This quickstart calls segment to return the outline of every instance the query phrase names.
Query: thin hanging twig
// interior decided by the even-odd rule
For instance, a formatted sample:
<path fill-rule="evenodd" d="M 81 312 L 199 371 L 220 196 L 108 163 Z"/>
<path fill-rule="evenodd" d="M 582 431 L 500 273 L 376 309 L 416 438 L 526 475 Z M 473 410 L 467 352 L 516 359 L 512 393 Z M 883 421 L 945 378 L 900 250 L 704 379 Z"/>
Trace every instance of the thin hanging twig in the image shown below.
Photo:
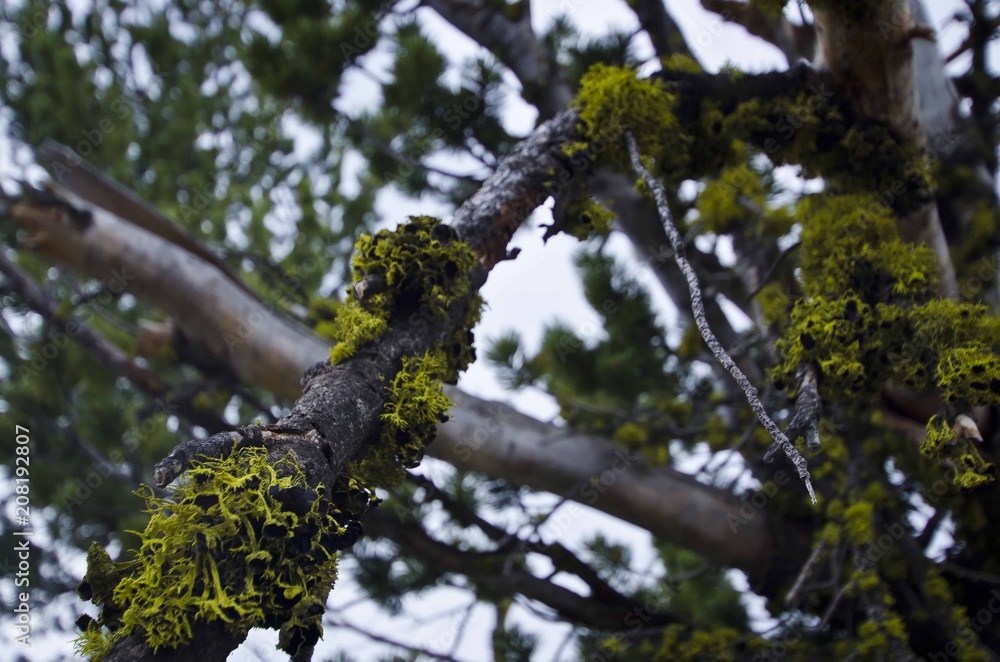
<path fill-rule="evenodd" d="M 793 608 L 805 583 L 820 555 L 825 549 L 826 545 L 826 541 L 820 541 L 814 548 L 808 559 L 801 569 L 791 589 L 785 597 L 785 605 L 790 608 Z"/>
<path fill-rule="evenodd" d="M 744 392 L 751 408 L 776 444 L 780 445 L 786 455 L 796 467 L 800 478 L 804 483 L 813 504 L 817 503 L 808 468 L 808 463 L 770 417 L 757 395 L 757 390 L 722 347 L 707 322 L 701 291 L 697 275 L 686 257 L 685 245 L 680 234 L 673 223 L 664 189 L 643 164 L 632 132 L 626 132 L 626 138 L 633 167 L 646 183 L 653 194 L 658 211 L 674 252 L 675 261 L 686 279 L 691 297 L 691 308 L 695 322 L 702 336 L 718 361 L 731 375 Z"/>

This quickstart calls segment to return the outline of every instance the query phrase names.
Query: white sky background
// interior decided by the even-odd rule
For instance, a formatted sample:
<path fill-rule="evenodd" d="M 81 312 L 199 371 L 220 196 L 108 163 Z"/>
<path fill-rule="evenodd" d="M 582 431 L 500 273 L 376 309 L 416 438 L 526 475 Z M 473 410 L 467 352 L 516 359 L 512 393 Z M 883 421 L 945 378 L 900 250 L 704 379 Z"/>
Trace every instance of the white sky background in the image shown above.
<path fill-rule="evenodd" d="M 480 349 L 507 329 L 520 332 L 529 353 L 538 348 L 544 327 L 559 321 L 591 339 L 600 333 L 600 322 L 586 304 L 572 260 L 581 243 L 562 234 L 543 245 L 537 223 L 551 220 L 542 209 L 512 242 L 523 250 L 516 260 L 496 266 L 482 292 L 488 304 L 476 333 Z M 346 562 L 330 602 L 334 606 L 351 605 L 347 620 L 375 632 L 447 655 L 451 650 L 471 594 L 453 589 L 437 589 L 421 596 L 405 598 L 403 615 L 391 619 L 371 604 L 360 600 L 363 596 L 349 577 Z M 785 68 L 783 56 L 772 46 L 702 10 L 697 0 L 672 0 L 667 4 L 702 64 L 713 72 L 729 61 L 748 72 Z M 616 28 L 632 31 L 639 25 L 623 0 L 536 0 L 531 3 L 536 31 L 546 28 L 559 13 L 566 13 L 583 32 L 597 36 Z M 647 572 L 654 557 L 649 533 L 588 508 L 566 504 L 572 526 L 552 533 L 568 546 L 575 549 L 598 532 L 633 549 L 633 568 Z M 547 421 L 559 411 L 550 397 L 531 388 L 519 393 L 505 392 L 484 360 L 479 360 L 461 379 L 460 386 L 466 391 L 489 399 L 505 400 L 526 413 Z M 624 237 L 615 233 L 608 245 L 650 293 L 662 324 L 671 327 L 676 313 L 653 275 L 641 263 Z M 468 662 L 492 659 L 490 639 L 496 616 L 491 607 L 476 607 L 454 656 Z M 535 660 L 554 660 L 569 627 L 549 624 L 519 605 L 512 608 L 507 620 L 541 637 Z M 317 646 L 317 661 L 344 649 L 357 660 L 369 660 L 388 653 L 388 647 L 342 629 L 327 627 L 325 640 Z M 424 27 L 455 64 L 480 52 L 477 45 L 426 8 L 419 11 Z M 943 52 L 950 53 L 963 38 L 964 28 L 949 19 L 963 4 L 957 0 L 925 0 Z M 379 195 L 378 209 L 384 222 L 393 225 L 410 214 L 444 212 L 441 206 L 427 200 L 416 202 L 391 192 Z M 245 644 L 229 657 L 232 662 L 288 659 L 276 650 L 277 632 L 253 631 Z M 514 78 L 508 74 L 509 91 L 504 124 L 514 135 L 525 135 L 533 128 L 537 113 L 519 99 Z M 378 101 L 372 82 L 359 75 L 345 78 L 351 104 L 337 104 L 346 110 Z M 62 636 L 36 639 L 28 657 L 32 660 L 60 659 L 72 652 Z M 10 144 L 0 138 L 0 176 L 9 175 Z M 419 470 L 426 475 L 441 476 L 448 468 L 428 458 Z M 10 628 L 5 625 L 0 637 L 0 658 L 13 649 Z M 642 34 L 637 41 L 640 58 L 653 54 L 647 37 Z M 762 625 L 769 622 L 758 601 L 748 596 L 754 605 L 752 612 Z M 531 502 L 541 510 L 554 500 L 540 497 Z M 84 572 L 82 554 L 68 564 Z M 952 64 L 958 72 L 967 66 L 967 56 Z M 557 659 L 576 659 L 572 646 Z M 80 609 L 78 603 L 60 606 L 59 612 Z M 308 149 L 309 136 L 302 134 L 300 149 Z M 438 162 L 434 164 L 456 168 L 468 164 Z M 745 585 L 739 572 L 732 573 L 738 586 Z M 9 590 L 9 581 L 3 581 L 0 590 Z M 371 69 L 378 71 L 377 59 Z"/>

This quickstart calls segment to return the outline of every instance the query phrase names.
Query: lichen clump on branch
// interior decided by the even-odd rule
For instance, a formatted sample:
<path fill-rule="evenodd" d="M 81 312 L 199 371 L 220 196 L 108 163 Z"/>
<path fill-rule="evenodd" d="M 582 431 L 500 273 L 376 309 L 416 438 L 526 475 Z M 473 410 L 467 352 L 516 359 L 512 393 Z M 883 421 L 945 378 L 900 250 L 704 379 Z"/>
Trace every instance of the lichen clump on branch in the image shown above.
<path fill-rule="evenodd" d="M 578 109 L 582 133 L 587 139 L 587 143 L 572 143 L 565 149 L 571 156 L 574 151 L 587 150 L 596 153 L 606 152 L 608 159 L 619 168 L 629 170 L 630 161 L 624 137 L 627 131 L 634 133 L 641 154 L 676 167 L 682 165 L 686 151 L 686 143 L 679 124 L 673 113 L 675 98 L 659 80 L 639 78 L 633 70 L 597 64 L 581 78 L 581 87 L 572 105 Z M 669 153 L 670 159 L 662 158 Z"/>
<path fill-rule="evenodd" d="M 699 201 L 699 210 L 714 231 L 728 234 L 742 227 L 746 212 L 721 193 L 739 190 L 732 178 L 755 156 L 766 156 L 773 165 L 800 164 L 804 175 L 825 177 L 829 192 L 802 201 L 793 215 L 777 219 L 775 229 L 787 229 L 793 221 L 802 225 L 802 296 L 796 301 L 778 347 L 781 362 L 771 371 L 777 386 L 795 391 L 798 369 L 808 362 L 819 369 L 821 394 L 825 402 L 852 401 L 860 394 L 874 395 L 888 379 L 918 392 L 938 390 L 946 404 L 922 447 L 924 454 L 951 468 L 950 479 L 959 486 L 972 487 L 992 481 L 995 469 L 981 458 L 973 442 L 949 431 L 948 419 L 975 406 L 1000 404 L 1000 362 L 993 350 L 1000 344 L 1000 323 L 984 306 L 942 299 L 938 294 L 936 258 L 931 250 L 899 239 L 895 219 L 927 201 L 930 194 L 930 172 L 919 148 L 903 143 L 879 124 L 849 117 L 850 110 L 821 90 L 792 89 L 773 98 L 723 102 L 708 98 L 693 103 L 673 93 L 678 74 L 667 72 L 662 79 L 641 79 L 630 69 L 594 65 L 583 78 L 575 103 L 586 142 L 570 144 L 565 151 L 604 155 L 614 166 L 630 172 L 625 133 L 634 134 L 640 154 L 654 165 L 664 180 L 676 183 L 689 178 L 708 178 L 706 193 Z M 872 188 L 898 191 L 886 201 L 870 194 L 850 194 Z M 764 190 L 742 191 L 743 197 L 763 209 Z M 860 164 L 858 168 L 843 169 L 842 163 Z"/>
<path fill-rule="evenodd" d="M 319 640 L 326 597 L 336 577 L 337 551 L 352 543 L 358 534 L 354 515 L 375 497 L 366 488 L 328 498 L 308 486 L 301 471 L 290 457 L 270 464 L 265 447 L 253 446 L 238 449 L 229 458 L 195 461 L 170 498 L 158 498 L 148 486 L 142 494 L 151 515 L 135 560 L 115 564 L 99 544 L 92 545 L 88 558 L 88 571 L 78 590 L 81 596 L 103 608 L 100 617 L 80 624 L 83 633 L 78 640 L 78 652 L 95 662 L 105 656 L 116 642 L 131 634 L 141 634 L 152 649 L 175 648 L 191 641 L 194 623 L 221 621 L 236 636 L 253 627 L 280 628 L 279 646 L 290 654 Z"/>
<path fill-rule="evenodd" d="M 96 662 L 129 634 L 141 634 L 152 649 L 175 648 L 191 641 L 195 623 L 221 621 L 236 636 L 254 627 L 280 628 L 279 646 L 291 654 L 318 641 L 327 596 L 336 576 L 336 552 L 353 544 L 361 534 L 360 517 L 376 502 L 374 487 L 400 483 L 405 468 L 415 466 L 451 404 L 441 389 L 442 382 L 456 383 L 459 374 L 474 358 L 472 328 L 478 320 L 481 298 L 472 290 L 468 275 L 478 262 L 474 251 L 436 218 L 416 217 L 393 232 L 385 230 L 358 240 L 353 283 L 376 284 L 377 290 L 336 307 L 318 307 L 314 312 L 334 317 L 316 328 L 339 342 L 330 353 L 334 365 L 348 359 L 395 324 L 423 325 L 422 329 L 447 328 L 445 322 L 459 315 L 460 327 L 423 355 L 402 357 L 399 371 L 388 383 L 380 437 L 361 460 L 351 462 L 326 496 L 322 485 L 311 489 L 291 454 L 272 465 L 262 445 L 241 446 L 225 459 L 196 459 L 170 499 L 157 498 L 149 487 L 142 495 L 151 515 L 136 559 L 118 564 L 96 543 L 90 550 L 87 575 L 79 587 L 81 596 L 103 608 L 99 619 L 82 618 L 78 651 Z"/>
<path fill-rule="evenodd" d="M 892 214 L 871 195 L 843 196 L 822 195 L 803 201 L 796 212 L 802 223 L 802 296 L 794 305 L 788 327 L 777 345 L 782 360 L 771 373 L 777 386 L 795 389 L 797 367 L 808 362 L 820 368 L 820 394 L 826 402 L 841 401 L 863 395 L 874 396 L 887 379 L 918 392 L 939 390 L 947 406 L 959 413 L 980 405 L 1000 405 L 1000 361 L 993 351 L 1000 343 L 1000 321 L 984 306 L 941 298 L 937 292 L 935 256 L 929 248 L 902 242 L 896 232 Z M 928 423 L 928 440 L 920 448 L 928 457 L 950 460 L 952 482 L 963 487 L 973 487 L 993 480 L 994 468 L 983 460 L 972 443 L 951 432 L 941 416 Z"/>
<path fill-rule="evenodd" d="M 472 290 L 468 276 L 478 262 L 474 249 L 458 238 L 453 228 L 432 217 L 411 217 L 398 228 L 362 236 L 355 247 L 353 284 L 348 300 L 336 308 L 333 320 L 317 327 L 317 331 L 336 341 L 337 345 L 331 350 L 331 362 L 338 365 L 386 332 L 393 320 L 419 325 L 429 329 L 454 316 L 457 306 L 466 306 L 458 329 L 437 346 L 421 355 L 403 358 L 400 370 L 387 385 L 387 396 L 379 441 L 371 446 L 364 458 L 348 466 L 348 473 L 367 484 L 388 487 L 398 484 L 404 477 L 406 468 L 416 467 L 422 457 L 424 448 L 435 436 L 437 423 L 443 421 L 451 403 L 441 388 L 442 383 L 456 384 L 459 375 L 475 358 L 473 328 L 478 321 L 482 299 Z M 383 289 L 373 294 L 357 295 L 357 286 L 368 287 L 370 283 L 378 283 Z"/>
<path fill-rule="evenodd" d="M 477 262 L 475 252 L 465 243 L 457 239 L 454 229 L 431 217 L 411 217 L 396 230 L 382 230 L 372 235 L 362 235 L 357 242 L 354 264 L 353 286 L 378 280 L 385 284 L 383 290 L 359 299 L 352 296 L 337 310 L 335 320 L 316 330 L 338 342 L 331 352 L 331 363 L 337 364 L 352 356 L 358 348 L 384 334 L 393 315 L 405 317 L 425 311 L 435 318 L 446 320 L 455 304 L 470 296 L 468 274 Z M 474 299 L 469 306 L 470 316 L 465 325 L 443 349 L 449 354 L 448 381 L 457 381 L 458 372 L 474 360 L 468 335 L 478 319 L 478 296 L 471 294 Z"/>

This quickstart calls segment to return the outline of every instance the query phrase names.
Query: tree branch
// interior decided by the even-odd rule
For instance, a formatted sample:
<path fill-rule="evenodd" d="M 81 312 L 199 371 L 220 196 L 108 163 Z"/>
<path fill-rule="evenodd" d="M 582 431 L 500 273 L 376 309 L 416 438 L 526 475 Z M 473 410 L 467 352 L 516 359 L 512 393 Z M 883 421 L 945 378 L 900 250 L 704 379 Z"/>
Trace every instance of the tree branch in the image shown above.
<path fill-rule="evenodd" d="M 889 128 L 905 142 L 920 148 L 926 145 L 926 135 L 920 117 L 915 85 L 913 40 L 927 38 L 928 27 L 915 23 L 909 0 L 879 0 L 865 4 L 860 13 L 839 4 L 827 4 L 814 8 L 819 45 L 825 65 L 859 116 L 874 120 Z M 936 253 L 942 295 L 954 298 L 958 293 L 955 271 L 935 204 L 931 202 L 920 206 L 897 223 L 901 237 L 911 243 L 927 245 Z"/>
<path fill-rule="evenodd" d="M 811 59 L 814 55 L 816 39 L 815 31 L 811 25 L 794 25 L 780 13 L 776 14 L 753 4 L 736 0 L 701 0 L 701 5 L 706 9 L 720 15 L 723 19 L 739 24 L 752 34 L 774 45 L 784 54 L 790 66 L 802 59 Z"/>
<path fill-rule="evenodd" d="M 564 110 L 573 96 L 562 69 L 548 50 L 537 38 L 531 26 L 530 3 L 526 0 L 515 5 L 495 5 L 464 0 L 423 0 L 422 4 L 434 10 L 445 20 L 479 44 L 491 51 L 522 82 L 524 99 L 538 107 L 541 119 L 547 119 Z M 511 17 L 508 12 L 521 12 Z"/>
<path fill-rule="evenodd" d="M 659 183 L 644 166 L 633 135 L 629 132 L 626 136 L 633 167 L 653 193 L 658 210 L 674 250 L 674 257 L 689 286 L 692 312 L 699 331 L 717 360 L 731 375 L 744 392 L 750 406 L 775 443 L 781 447 L 789 459 L 796 467 L 800 478 L 805 485 L 813 504 L 817 503 L 806 461 L 771 418 L 757 396 L 757 391 L 720 344 L 708 324 L 702 299 L 702 295 L 697 276 L 687 258 L 683 240 L 673 224 L 665 192 Z"/>
<path fill-rule="evenodd" d="M 589 628 L 610 631 L 625 629 L 625 616 L 643 607 L 620 593 L 617 599 L 611 599 L 605 594 L 601 600 L 589 599 L 561 586 L 535 576 L 528 569 L 515 565 L 506 568 L 506 555 L 493 552 L 474 552 L 458 550 L 429 536 L 418 523 L 402 522 L 388 512 L 376 510 L 368 516 L 369 532 L 373 535 L 394 541 L 411 554 L 439 572 L 461 574 L 483 589 L 505 595 L 516 593 L 545 605 L 557 612 L 562 618 Z M 649 625 L 654 627 L 667 625 L 675 620 L 664 613 L 650 614 Z"/>
<path fill-rule="evenodd" d="M 652 469 L 636 459 L 624 465 L 610 441 L 553 427 L 522 414 L 506 405 L 484 401 L 447 386 L 446 391 L 455 404 L 451 421 L 439 427 L 439 438 L 428 449 L 428 453 L 464 468 L 557 494 L 571 493 L 573 499 L 640 526 L 659 536 L 698 551 L 717 563 L 742 568 L 759 581 L 769 573 L 777 548 L 766 513 L 759 512 L 744 524 L 740 515 L 741 501 L 667 468 Z M 206 348 L 210 356 L 229 363 L 244 383 L 292 399 L 301 393 L 300 376 L 329 353 L 329 342 L 283 320 L 264 301 L 245 306 L 236 287 L 211 273 L 216 268 L 175 248 L 161 238 L 131 227 L 131 223 L 81 201 L 77 204 L 91 212 L 95 223 L 85 231 L 62 231 L 51 222 L 37 226 L 47 239 L 34 247 L 64 265 L 101 279 L 115 269 L 130 276 L 125 289 L 169 314 L 189 338 Z M 611 485 L 600 484 L 592 491 L 579 488 L 610 468 L 620 469 Z M 740 545 L 732 545 L 734 534 L 727 521 L 734 516 L 741 522 Z M 252 370 L 252 363 L 264 356 L 270 365 L 268 371 Z M 209 342 L 227 335 L 237 340 L 229 344 Z M 101 250 L 110 243 L 115 250 Z"/>
<path fill-rule="evenodd" d="M 649 36 L 657 56 L 662 58 L 672 54 L 680 54 L 696 59 L 678 25 L 669 12 L 663 0 L 636 0 L 628 4 L 637 17 L 642 28 Z"/>

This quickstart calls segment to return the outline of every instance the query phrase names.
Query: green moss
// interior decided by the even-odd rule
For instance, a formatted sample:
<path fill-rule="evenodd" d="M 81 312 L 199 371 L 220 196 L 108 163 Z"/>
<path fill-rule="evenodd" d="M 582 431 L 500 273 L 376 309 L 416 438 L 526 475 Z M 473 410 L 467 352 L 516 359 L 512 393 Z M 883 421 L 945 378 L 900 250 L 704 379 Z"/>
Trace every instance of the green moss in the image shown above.
<path fill-rule="evenodd" d="M 966 402 L 980 404 L 1000 404 L 1000 361 L 988 346 L 981 344 L 967 343 L 960 346 L 945 348 L 939 354 L 936 381 L 945 393 L 946 400 L 953 402 Z"/>
<path fill-rule="evenodd" d="M 773 373 L 779 384 L 792 386 L 799 364 L 809 360 L 823 370 L 822 390 L 825 397 L 834 400 L 852 391 L 874 392 L 884 380 L 892 378 L 918 391 L 936 384 L 952 400 L 984 405 L 995 400 L 986 382 L 973 376 L 998 377 L 988 349 L 999 335 L 985 308 L 936 298 L 936 263 L 931 250 L 901 242 L 896 234 L 893 219 L 886 209 L 864 196 L 820 196 L 799 206 L 803 227 L 801 255 L 803 297 L 795 304 L 788 329 L 777 345 L 784 359 Z M 956 371 L 969 368 L 965 377 Z"/>
<path fill-rule="evenodd" d="M 794 305 L 788 327 L 777 344 L 782 359 L 772 373 L 777 386 L 794 388 L 798 367 L 807 361 L 820 369 L 820 393 L 826 403 L 876 393 L 887 379 L 919 392 L 937 389 L 946 401 L 964 411 L 976 406 L 1000 404 L 1000 361 L 993 350 L 1000 342 L 1000 322 L 983 306 L 939 298 L 936 287 L 936 264 L 931 250 L 899 241 L 891 214 L 869 196 L 819 196 L 800 205 L 797 213 L 802 223 L 801 269 L 803 296 Z M 952 481 L 967 488 L 990 481 L 994 469 L 982 460 L 975 446 L 966 439 L 958 439 L 946 424 L 936 420 L 928 425 L 928 436 L 922 447 L 925 456 L 947 460 Z"/>
<path fill-rule="evenodd" d="M 874 505 L 870 501 L 859 500 L 847 507 L 844 513 L 845 532 L 853 545 L 864 545 L 872 541 L 874 533 L 873 523 L 874 511 Z"/>
<path fill-rule="evenodd" d="M 821 432 L 822 438 L 822 451 L 815 458 L 810 458 L 811 472 L 817 479 L 829 477 L 843 478 L 843 469 L 850 455 L 850 451 L 842 436 L 833 433 L 827 428 Z"/>
<path fill-rule="evenodd" d="M 338 364 L 354 355 L 358 348 L 382 335 L 388 327 L 388 316 L 384 308 L 375 307 L 374 311 L 368 309 L 355 299 L 350 299 L 337 309 L 336 323 L 326 325 L 323 329 L 326 336 L 337 343 L 331 350 L 331 363 Z"/>
<path fill-rule="evenodd" d="M 569 205 L 566 211 L 566 221 L 562 227 L 562 231 L 581 240 L 585 240 L 596 235 L 608 235 L 616 218 L 616 214 L 594 198 L 587 195 L 580 195 L 575 198 L 573 203 Z"/>
<path fill-rule="evenodd" d="M 733 629 L 724 627 L 702 630 L 692 630 L 683 625 L 675 624 L 665 628 L 660 649 L 654 657 L 656 661 L 699 662 L 723 662 L 735 660 L 735 647 L 743 638 L 739 632 Z"/>
<path fill-rule="evenodd" d="M 649 439 L 649 433 L 645 428 L 631 421 L 629 421 L 620 426 L 613 434 L 613 440 L 617 443 L 627 448 L 635 448 L 640 447 L 647 443 Z"/>
<path fill-rule="evenodd" d="M 850 289 L 856 291 L 870 303 L 884 301 L 894 296 L 923 301 L 936 294 L 936 262 L 932 251 L 927 247 L 911 245 L 899 239 L 892 212 L 871 195 L 823 195 L 804 199 L 796 213 L 803 226 L 801 255 L 804 286 L 808 295 L 830 295 Z"/>
<path fill-rule="evenodd" d="M 941 462 L 951 467 L 949 477 L 953 484 L 966 489 L 970 489 L 991 483 L 994 479 L 996 472 L 995 467 L 983 459 L 973 441 L 959 436 L 943 415 L 935 415 L 928 422 L 926 428 L 927 434 L 920 447 L 921 454 Z"/>
<path fill-rule="evenodd" d="M 95 662 L 101 659 L 110 652 L 115 642 L 123 638 L 129 632 L 122 628 L 122 616 L 125 610 L 114 601 L 114 591 L 123 578 L 138 566 L 137 561 L 115 563 L 105 549 L 99 544 L 95 542 L 90 545 L 87 556 L 87 572 L 77 588 L 77 592 L 81 599 L 91 602 L 102 609 L 98 620 L 90 619 L 81 624 L 81 635 L 75 640 L 75 647 L 78 655 Z"/>
<path fill-rule="evenodd" d="M 411 217 L 397 229 L 362 236 L 355 247 L 353 284 L 378 282 L 382 290 L 359 299 L 353 296 L 344 304 L 336 308 L 332 320 L 326 320 L 324 334 L 338 343 L 331 351 L 331 362 L 337 364 L 351 357 L 361 348 L 384 334 L 395 319 L 407 324 L 415 319 L 426 324 L 440 323 L 450 318 L 456 306 L 466 301 L 467 309 L 461 327 L 433 349 L 420 356 L 402 358 L 400 369 L 388 384 L 379 440 L 369 447 L 363 458 L 349 464 L 345 476 L 359 486 L 391 486 L 399 484 L 406 471 L 419 463 L 425 445 L 431 441 L 451 404 L 441 389 L 441 383 L 456 383 L 459 373 L 475 360 L 473 328 L 478 321 L 482 301 L 479 294 L 471 291 L 468 275 L 477 263 L 475 252 L 457 237 L 453 229 L 433 217 Z"/>
<path fill-rule="evenodd" d="M 633 132 L 639 151 L 644 155 L 664 162 L 664 157 L 673 166 L 679 165 L 687 151 L 680 127 L 672 111 L 675 99 L 665 88 L 661 81 L 639 78 L 634 70 L 596 64 L 582 77 L 580 90 L 572 105 L 579 111 L 581 129 L 589 149 L 598 154 L 606 151 L 607 158 L 622 169 L 631 172 L 630 160 L 625 139 L 626 132 Z"/>
<path fill-rule="evenodd" d="M 103 606 L 101 620 L 84 632 L 82 648 L 97 659 L 111 640 L 139 632 L 155 651 L 189 643 L 194 623 L 220 621 L 234 634 L 242 634 L 252 627 L 281 628 L 280 646 L 291 654 L 320 636 L 325 600 L 336 575 L 336 550 L 350 544 L 356 536 L 351 525 L 375 498 L 367 489 L 328 499 L 306 485 L 305 477 L 290 455 L 272 465 L 264 447 L 243 447 L 224 459 L 195 460 L 171 498 L 158 498 L 150 488 L 140 492 L 151 515 L 136 560 L 123 564 L 111 564 L 108 556 L 92 549 L 85 584 L 94 589 L 93 599 Z M 110 597 L 106 588 L 112 583 L 116 584 Z"/>
<path fill-rule="evenodd" d="M 969 627 L 970 620 L 967 611 L 964 607 L 957 605 L 949 584 L 941 575 L 937 568 L 932 567 L 927 570 L 927 578 L 924 582 L 923 589 L 929 603 L 937 606 L 945 611 L 947 616 L 955 630 L 960 635 L 953 640 L 957 647 L 956 659 L 966 662 L 988 662 L 993 659 L 987 650 L 979 644 L 975 636 L 966 636 L 972 633 Z"/>
<path fill-rule="evenodd" d="M 661 65 L 664 70 L 677 71 L 691 73 L 701 73 L 703 70 L 700 64 L 692 57 L 679 53 L 673 53 L 660 58 Z"/>
<path fill-rule="evenodd" d="M 791 300 L 785 287 L 780 282 L 769 282 L 760 289 L 753 298 L 760 307 L 765 325 L 783 328 L 787 322 L 790 312 Z"/>
<path fill-rule="evenodd" d="M 699 107 L 684 106 L 682 98 L 675 112 L 682 121 L 681 130 L 690 146 L 687 168 L 676 180 L 717 177 L 724 168 L 737 166 L 746 161 L 748 146 L 752 153 L 766 156 L 773 165 L 797 165 L 805 178 L 823 177 L 828 191 L 841 194 L 876 191 L 894 212 L 903 215 L 926 203 L 931 194 L 931 169 L 920 148 L 902 143 L 880 124 L 855 118 L 842 101 L 818 88 L 766 99 L 754 98 L 728 107 L 713 98 L 702 101 Z"/>
<path fill-rule="evenodd" d="M 74 642 L 75 652 L 78 656 L 94 662 L 101 660 L 111 652 L 115 644 L 126 636 L 126 630 L 118 630 L 110 633 L 103 631 L 101 627 L 97 625 L 96 621 L 84 629 Z"/>
<path fill-rule="evenodd" d="M 745 164 L 738 167 L 731 167 L 724 169 L 718 178 L 708 182 L 697 201 L 697 209 L 708 230 L 720 234 L 728 234 L 741 229 L 748 231 L 756 226 L 756 217 L 762 215 L 765 209 L 767 192 L 759 174 Z"/>

